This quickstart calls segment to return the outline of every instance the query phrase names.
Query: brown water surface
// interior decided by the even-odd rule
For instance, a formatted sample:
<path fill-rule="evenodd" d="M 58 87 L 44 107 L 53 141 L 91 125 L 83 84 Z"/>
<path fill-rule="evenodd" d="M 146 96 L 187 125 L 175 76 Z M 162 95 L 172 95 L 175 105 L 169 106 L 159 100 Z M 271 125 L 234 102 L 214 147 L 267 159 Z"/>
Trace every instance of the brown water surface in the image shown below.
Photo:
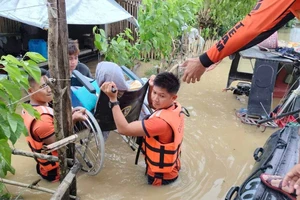
<path fill-rule="evenodd" d="M 231 61 L 225 58 L 215 70 L 206 73 L 198 83 L 194 84 L 182 83 L 179 95 L 178 101 L 189 110 L 191 116 L 186 118 L 185 133 L 182 151 L 182 168 L 179 179 L 171 185 L 160 187 L 149 186 L 146 182 L 144 161 L 141 156 L 138 165 L 134 165 L 135 154 L 120 137 L 117 133 L 112 133 L 106 143 L 105 165 L 102 171 L 96 176 L 88 176 L 82 173 L 78 175 L 78 196 L 84 200 L 97 200 L 101 199 L 114 200 L 128 199 L 132 200 L 137 199 L 150 200 L 154 199 L 195 200 L 216 200 L 223 199 L 231 186 L 239 185 L 246 179 L 254 164 L 253 153 L 256 148 L 262 146 L 270 135 L 276 130 L 269 128 L 264 132 L 255 126 L 242 124 L 235 114 L 235 109 L 247 108 L 247 97 L 240 96 L 238 98 L 230 92 L 221 92 L 226 87 L 227 77 Z M 13 156 L 13 165 L 16 169 L 16 175 L 8 175 L 8 179 L 29 183 L 39 178 L 35 171 L 35 163 L 34 159 L 17 156 Z M 44 193 L 7 185 L 9 191 L 16 194 L 21 193 L 23 198 L 32 200 L 49 199 L 50 195 Z M 29 150 L 23 137 L 15 144 L 19 149 Z M 51 184 L 41 180 L 40 186 L 56 189 L 58 183 Z M 95 66 L 95 61 L 88 66 Z M 283 33 L 284 38 L 287 33 Z"/>

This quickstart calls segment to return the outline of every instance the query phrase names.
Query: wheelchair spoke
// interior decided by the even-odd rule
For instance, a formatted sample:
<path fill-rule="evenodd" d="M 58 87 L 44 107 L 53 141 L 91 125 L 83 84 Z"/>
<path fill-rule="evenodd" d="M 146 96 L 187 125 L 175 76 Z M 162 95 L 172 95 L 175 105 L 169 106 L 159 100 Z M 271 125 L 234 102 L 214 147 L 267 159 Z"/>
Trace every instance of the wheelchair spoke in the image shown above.
<path fill-rule="evenodd" d="M 94 175 L 98 174 L 101 169 L 103 165 L 104 155 L 104 140 L 99 126 L 92 114 L 90 112 L 86 111 L 87 116 L 87 120 L 82 122 L 77 122 L 74 127 L 74 132 L 80 134 L 80 132 L 84 131 L 88 131 L 87 136 L 82 138 L 75 144 L 76 150 L 76 157 L 82 165 L 82 170 L 86 172 L 90 175 Z"/>

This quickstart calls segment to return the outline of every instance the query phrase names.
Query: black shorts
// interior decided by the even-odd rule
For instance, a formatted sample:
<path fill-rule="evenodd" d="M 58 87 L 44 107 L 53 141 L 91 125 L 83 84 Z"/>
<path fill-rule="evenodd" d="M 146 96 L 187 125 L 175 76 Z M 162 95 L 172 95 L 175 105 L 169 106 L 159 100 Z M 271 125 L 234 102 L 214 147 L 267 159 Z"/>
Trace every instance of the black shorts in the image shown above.
<path fill-rule="evenodd" d="M 162 185 L 167 185 L 174 182 L 178 177 L 178 175 L 176 178 L 168 180 L 163 179 L 162 181 Z M 152 185 L 152 184 L 154 181 L 154 177 L 147 175 L 148 177 L 148 184 Z"/>
<path fill-rule="evenodd" d="M 56 168 L 48 172 L 48 176 L 46 176 L 42 175 L 39 168 L 39 164 L 36 165 L 36 170 L 39 175 L 44 179 L 51 182 L 56 180 L 56 178 L 58 174 L 57 175 L 57 170 Z"/>

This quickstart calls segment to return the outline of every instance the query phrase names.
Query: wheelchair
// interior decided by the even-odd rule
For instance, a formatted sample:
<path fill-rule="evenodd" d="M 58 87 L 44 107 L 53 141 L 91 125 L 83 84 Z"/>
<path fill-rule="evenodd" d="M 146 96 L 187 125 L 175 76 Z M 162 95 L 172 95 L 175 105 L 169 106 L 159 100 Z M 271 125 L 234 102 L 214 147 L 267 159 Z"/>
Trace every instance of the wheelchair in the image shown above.
<path fill-rule="evenodd" d="M 86 121 L 76 123 L 74 127 L 74 133 L 78 135 L 84 132 L 88 134 L 76 143 L 75 142 L 76 157 L 82 165 L 82 170 L 86 172 L 90 175 L 94 175 L 98 174 L 103 166 L 105 153 L 105 140 L 103 136 L 104 131 L 110 132 L 111 131 L 116 131 L 116 127 L 111 110 L 108 105 L 109 99 L 105 94 L 101 92 L 95 80 L 91 80 L 84 76 L 78 71 L 74 70 L 71 80 L 71 96 L 72 106 L 76 108 L 81 107 L 86 108 L 87 117 Z M 148 80 L 143 80 L 126 67 L 122 66 L 121 68 L 127 81 L 139 81 L 142 86 L 138 89 L 125 91 L 118 99 L 120 103 L 120 107 L 126 119 L 129 123 L 143 118 L 153 112 L 151 108 L 148 105 L 147 98 L 145 98 L 148 90 Z M 127 136 L 121 135 L 124 141 L 134 150 L 138 150 L 137 137 Z"/>
<path fill-rule="evenodd" d="M 103 131 L 115 131 L 116 127 L 111 110 L 108 106 L 109 99 L 105 94 L 101 92 L 95 80 L 90 80 L 74 69 L 71 79 L 71 99 L 73 108 L 86 108 L 86 120 L 74 123 L 73 134 L 72 135 L 45 146 L 45 153 L 51 152 L 67 145 L 70 143 L 74 143 L 75 147 L 75 156 L 81 165 L 81 170 L 85 172 L 89 175 L 96 175 L 99 173 L 103 166 L 105 154 L 105 141 L 103 135 Z M 134 90 L 129 90 L 124 92 L 121 97 L 118 98 L 122 112 L 129 123 L 130 122 L 143 118 L 147 115 L 151 114 L 152 110 L 147 105 L 147 101 L 145 97 L 148 89 L 148 81 L 141 79 L 125 66 L 121 67 L 127 81 L 138 80 L 141 84 L 141 88 Z M 130 147 L 134 150 L 138 149 L 137 138 L 121 135 L 124 140 L 128 143 Z M 8 78 L 7 74 L 0 73 L 0 78 Z"/>

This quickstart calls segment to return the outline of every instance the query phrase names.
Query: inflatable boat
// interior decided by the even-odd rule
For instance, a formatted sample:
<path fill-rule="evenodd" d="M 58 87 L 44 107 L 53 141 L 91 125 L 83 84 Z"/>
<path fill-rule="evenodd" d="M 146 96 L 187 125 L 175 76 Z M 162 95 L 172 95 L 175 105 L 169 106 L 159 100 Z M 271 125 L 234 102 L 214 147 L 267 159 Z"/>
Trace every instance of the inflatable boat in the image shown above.
<path fill-rule="evenodd" d="M 283 128 L 275 132 L 270 136 L 266 142 L 263 147 L 260 147 L 255 150 L 253 155 L 255 162 L 254 166 L 250 174 L 246 180 L 239 186 L 233 186 L 228 192 L 224 200 L 288 200 L 289 198 L 280 193 L 268 188 L 261 182 L 260 177 L 261 173 L 273 174 L 283 176 L 298 162 L 299 158 L 299 145 L 300 145 L 298 132 L 299 132 L 299 125 L 295 124 L 290 124 Z"/>

